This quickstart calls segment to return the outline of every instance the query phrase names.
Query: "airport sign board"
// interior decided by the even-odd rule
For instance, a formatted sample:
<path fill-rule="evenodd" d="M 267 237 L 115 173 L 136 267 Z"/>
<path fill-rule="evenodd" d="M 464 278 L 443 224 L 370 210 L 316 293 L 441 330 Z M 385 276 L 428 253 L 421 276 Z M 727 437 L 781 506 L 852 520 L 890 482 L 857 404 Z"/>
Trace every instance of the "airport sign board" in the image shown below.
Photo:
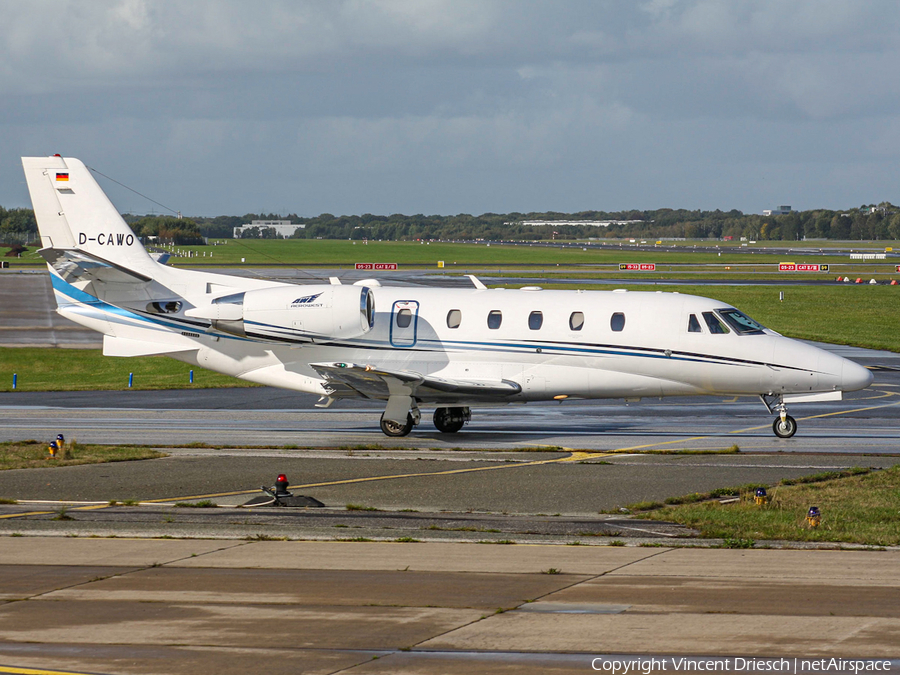
<path fill-rule="evenodd" d="M 826 264 L 807 264 L 785 263 L 779 263 L 779 271 L 795 271 L 818 272 L 827 272 L 830 267 Z"/>
<path fill-rule="evenodd" d="M 623 263 L 619 265 L 619 271 L 656 271 L 656 263 Z"/>
<path fill-rule="evenodd" d="M 395 263 L 356 263 L 355 269 L 360 270 L 397 270 L 399 266 Z"/>

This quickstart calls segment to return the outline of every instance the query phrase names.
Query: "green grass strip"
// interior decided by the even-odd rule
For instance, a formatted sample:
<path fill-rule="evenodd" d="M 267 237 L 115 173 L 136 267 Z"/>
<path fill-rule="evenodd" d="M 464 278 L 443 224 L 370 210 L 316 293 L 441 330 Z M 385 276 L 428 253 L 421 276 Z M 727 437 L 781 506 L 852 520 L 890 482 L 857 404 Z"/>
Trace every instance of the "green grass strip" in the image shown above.
<path fill-rule="evenodd" d="M 238 387 L 257 386 L 233 377 L 194 367 L 194 384 L 189 383 L 191 366 L 164 356 L 126 358 L 106 357 L 98 349 L 63 349 L 22 347 L 0 348 L 0 391 L 12 391 L 13 373 L 17 374 L 17 390 L 34 391 L 128 390 L 129 373 L 134 373 L 133 389 L 172 389 Z"/>
<path fill-rule="evenodd" d="M 126 446 L 91 445 L 74 442 L 67 444 L 55 458 L 51 458 L 48 451 L 48 442 L 27 440 L 15 442 L 0 442 L 0 470 L 36 468 L 48 468 L 88 464 L 161 458 L 168 455 L 150 448 Z"/>
<path fill-rule="evenodd" d="M 754 489 L 741 490 L 739 502 L 722 504 L 718 500 L 664 507 L 640 515 L 644 518 L 674 522 L 699 530 L 704 537 L 727 539 L 732 542 L 775 540 L 852 543 L 885 546 L 900 544 L 900 465 L 883 470 L 870 471 L 854 469 L 786 481 L 769 490 L 769 504 L 757 505 L 754 501 Z M 822 513 L 820 526 L 812 529 L 805 520 L 810 506 L 817 506 Z"/>

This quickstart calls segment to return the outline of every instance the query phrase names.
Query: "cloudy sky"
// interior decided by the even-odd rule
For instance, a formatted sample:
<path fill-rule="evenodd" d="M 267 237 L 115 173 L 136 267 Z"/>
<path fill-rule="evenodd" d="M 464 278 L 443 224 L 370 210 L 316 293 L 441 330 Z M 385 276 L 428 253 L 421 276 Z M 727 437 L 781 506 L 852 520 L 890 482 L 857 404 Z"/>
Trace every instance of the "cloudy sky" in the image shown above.
<path fill-rule="evenodd" d="M 900 3 L 888 0 L 188 0 L 0 0 L 0 206 L 29 206 L 19 156 L 59 154 L 79 157 L 90 166 L 187 215 L 243 214 L 247 212 L 361 214 L 608 210 L 669 207 L 759 211 L 776 206 L 844 208 L 884 200 L 900 203 Z M 143 213 L 160 208 L 100 179 L 120 210 Z"/>

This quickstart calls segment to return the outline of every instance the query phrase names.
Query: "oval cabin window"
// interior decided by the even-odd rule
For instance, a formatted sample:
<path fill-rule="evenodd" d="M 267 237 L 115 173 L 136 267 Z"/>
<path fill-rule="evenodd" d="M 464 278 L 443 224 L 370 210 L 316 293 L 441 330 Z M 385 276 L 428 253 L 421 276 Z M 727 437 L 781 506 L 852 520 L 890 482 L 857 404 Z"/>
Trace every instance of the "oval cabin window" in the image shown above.
<path fill-rule="evenodd" d="M 625 314 L 618 312 L 612 315 L 610 322 L 610 326 L 612 331 L 619 332 L 623 330 L 625 325 Z"/>
<path fill-rule="evenodd" d="M 529 316 L 528 323 L 529 329 L 534 330 L 538 330 L 541 328 L 543 320 L 542 312 L 538 311 L 533 311 Z"/>
<path fill-rule="evenodd" d="M 584 323 L 584 316 L 583 312 L 574 312 L 570 315 L 569 324 L 571 331 L 578 331 L 582 330 Z"/>
<path fill-rule="evenodd" d="M 497 329 L 501 326 L 502 320 L 502 312 L 499 310 L 494 310 L 489 313 L 487 320 L 487 324 L 489 329 Z"/>
<path fill-rule="evenodd" d="M 459 327 L 461 323 L 461 310 L 453 309 L 448 312 L 447 319 L 447 324 L 448 328 L 455 329 Z"/>

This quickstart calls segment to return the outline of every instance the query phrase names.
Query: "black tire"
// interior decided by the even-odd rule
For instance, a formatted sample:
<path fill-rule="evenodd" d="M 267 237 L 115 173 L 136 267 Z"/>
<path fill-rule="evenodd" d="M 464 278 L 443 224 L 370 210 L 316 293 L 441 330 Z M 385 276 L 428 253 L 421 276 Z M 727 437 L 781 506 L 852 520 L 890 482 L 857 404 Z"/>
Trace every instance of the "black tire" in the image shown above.
<path fill-rule="evenodd" d="M 411 413 L 408 413 L 406 424 L 401 424 L 391 421 L 385 420 L 383 414 L 380 422 L 381 430 L 386 436 L 393 437 L 403 437 L 409 434 L 413 427 L 414 423 Z"/>
<path fill-rule="evenodd" d="M 773 431 L 776 436 L 780 438 L 790 438 L 797 432 L 797 424 L 795 419 L 790 416 L 786 416 L 783 421 L 780 416 L 773 421 Z"/>
<path fill-rule="evenodd" d="M 438 431 L 445 433 L 456 433 L 462 428 L 469 417 L 465 408 L 439 408 L 435 410 L 433 418 L 434 424 Z"/>

